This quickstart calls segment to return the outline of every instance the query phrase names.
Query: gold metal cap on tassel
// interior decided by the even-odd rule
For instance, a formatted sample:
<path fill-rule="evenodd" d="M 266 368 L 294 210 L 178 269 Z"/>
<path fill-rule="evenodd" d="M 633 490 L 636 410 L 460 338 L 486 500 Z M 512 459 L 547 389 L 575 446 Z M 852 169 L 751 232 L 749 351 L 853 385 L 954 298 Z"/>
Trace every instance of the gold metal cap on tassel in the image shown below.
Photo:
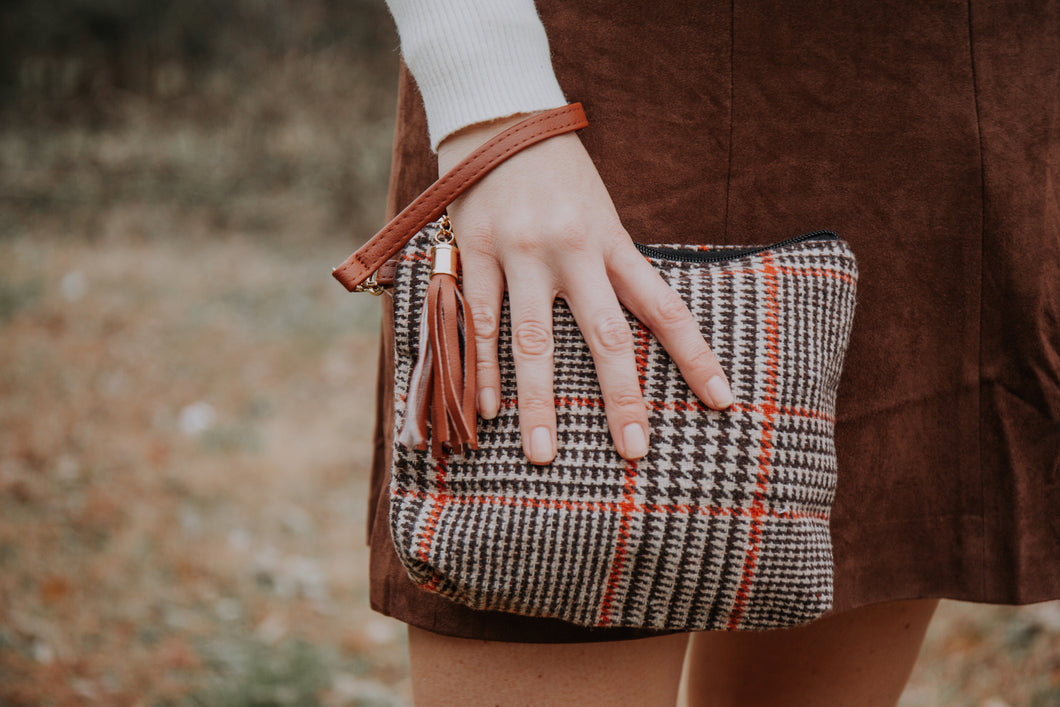
<path fill-rule="evenodd" d="M 452 243 L 439 243 L 432 246 L 430 250 L 431 261 L 432 263 L 431 276 L 439 274 L 446 274 L 457 278 L 458 270 L 458 249 Z"/>

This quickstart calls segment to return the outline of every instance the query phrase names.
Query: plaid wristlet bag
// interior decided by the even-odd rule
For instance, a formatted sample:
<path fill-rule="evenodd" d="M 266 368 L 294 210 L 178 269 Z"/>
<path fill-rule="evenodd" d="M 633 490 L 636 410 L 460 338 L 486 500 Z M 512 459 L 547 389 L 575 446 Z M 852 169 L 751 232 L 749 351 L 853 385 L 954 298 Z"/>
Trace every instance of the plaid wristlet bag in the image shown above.
<path fill-rule="evenodd" d="M 855 306 L 856 261 L 848 245 L 829 231 L 816 231 L 769 246 L 637 246 L 688 305 L 728 376 L 736 403 L 721 412 L 702 405 L 651 332 L 630 315 L 638 373 L 653 435 L 649 454 L 636 462 L 622 459 L 611 442 L 592 356 L 566 304 L 557 300 L 553 313 L 558 456 L 547 466 L 531 465 L 524 456 L 518 422 L 507 300 L 500 325 L 501 409 L 495 420 L 476 420 L 467 438 L 459 392 L 445 391 L 460 375 L 423 373 L 442 356 L 467 380 L 468 351 L 458 351 L 474 333 L 461 330 L 462 309 L 450 301 L 449 316 L 438 315 L 423 303 L 440 301 L 437 280 L 456 276 L 432 274 L 430 248 L 448 239 L 443 225 L 424 223 L 377 280 L 393 285 L 395 328 L 395 438 L 390 493 L 391 531 L 397 553 L 415 583 L 474 608 L 560 618 L 584 626 L 623 626 L 678 630 L 757 630 L 793 626 L 813 620 L 832 606 L 832 558 L 828 519 L 836 485 L 835 399 Z M 426 428 L 418 407 L 423 390 L 441 391 L 430 414 L 430 443 L 409 426 Z M 434 321 L 451 320 L 451 333 L 425 345 L 423 332 L 445 329 Z M 435 429 L 447 437 L 446 444 L 435 444 Z"/>

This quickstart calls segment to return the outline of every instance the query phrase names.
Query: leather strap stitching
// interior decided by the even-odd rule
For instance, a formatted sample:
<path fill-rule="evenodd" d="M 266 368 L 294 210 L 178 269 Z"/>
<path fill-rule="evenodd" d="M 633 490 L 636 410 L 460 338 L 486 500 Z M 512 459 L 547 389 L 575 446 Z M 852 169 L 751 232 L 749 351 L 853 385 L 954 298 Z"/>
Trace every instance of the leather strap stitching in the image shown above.
<path fill-rule="evenodd" d="M 474 150 L 456 166 L 432 184 L 379 232 L 333 271 L 333 275 L 348 289 L 353 289 L 364 281 L 389 258 L 400 250 L 416 232 L 443 212 L 446 207 L 470 186 L 515 153 L 546 138 L 582 128 L 587 124 L 581 105 L 576 103 L 531 117 L 504 131 Z M 458 183 L 451 184 L 457 178 L 463 178 Z"/>

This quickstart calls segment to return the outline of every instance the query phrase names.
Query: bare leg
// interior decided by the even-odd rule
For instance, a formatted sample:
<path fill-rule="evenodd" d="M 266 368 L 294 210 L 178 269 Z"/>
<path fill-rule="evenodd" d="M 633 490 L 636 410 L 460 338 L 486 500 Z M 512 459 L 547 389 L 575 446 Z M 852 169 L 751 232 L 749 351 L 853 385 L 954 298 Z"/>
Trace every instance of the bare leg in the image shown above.
<path fill-rule="evenodd" d="M 627 641 L 584 644 L 526 644 L 478 641 L 447 637 L 410 627 L 409 638 L 413 694 L 417 707 L 524 705 L 576 705 L 580 707 L 626 705 L 673 707 L 677 698 L 683 660 L 688 640 L 687 634 Z"/>
<path fill-rule="evenodd" d="M 844 612 L 795 629 L 754 633 L 697 633 L 691 641 L 687 681 L 689 704 L 694 707 L 813 705 L 817 707 L 840 705 L 847 707 L 893 707 L 901 695 L 917 657 L 926 630 L 937 604 L 937 600 L 910 600 L 885 603 Z"/>

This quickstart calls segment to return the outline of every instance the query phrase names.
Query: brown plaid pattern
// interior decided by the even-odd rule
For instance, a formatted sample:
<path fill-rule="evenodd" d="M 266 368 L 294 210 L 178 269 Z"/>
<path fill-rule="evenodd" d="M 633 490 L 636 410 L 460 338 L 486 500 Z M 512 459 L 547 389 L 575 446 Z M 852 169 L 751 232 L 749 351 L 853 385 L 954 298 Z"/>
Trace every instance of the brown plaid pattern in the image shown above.
<path fill-rule="evenodd" d="M 591 355 L 565 303 L 557 302 L 554 309 L 555 373 L 559 453 L 553 465 L 531 466 L 523 456 L 518 424 L 507 305 L 501 325 L 502 407 L 496 420 L 479 420 L 479 450 L 441 460 L 395 445 L 390 504 L 391 531 L 400 558 L 417 584 L 475 608 L 561 618 L 585 626 L 632 626 L 665 629 L 769 629 L 809 622 L 832 606 L 832 563 L 829 516 L 835 488 L 834 403 L 855 304 L 856 262 L 847 244 L 835 239 L 808 241 L 716 264 L 652 260 L 669 284 L 686 299 L 729 377 L 736 402 L 728 411 L 711 411 L 698 401 L 656 339 L 632 315 L 637 363 L 652 426 L 651 452 L 638 462 L 627 462 L 613 450 Z M 421 232 L 406 248 L 395 278 L 396 425 L 400 427 L 410 372 L 416 359 L 416 320 L 428 280 L 427 235 Z"/>

